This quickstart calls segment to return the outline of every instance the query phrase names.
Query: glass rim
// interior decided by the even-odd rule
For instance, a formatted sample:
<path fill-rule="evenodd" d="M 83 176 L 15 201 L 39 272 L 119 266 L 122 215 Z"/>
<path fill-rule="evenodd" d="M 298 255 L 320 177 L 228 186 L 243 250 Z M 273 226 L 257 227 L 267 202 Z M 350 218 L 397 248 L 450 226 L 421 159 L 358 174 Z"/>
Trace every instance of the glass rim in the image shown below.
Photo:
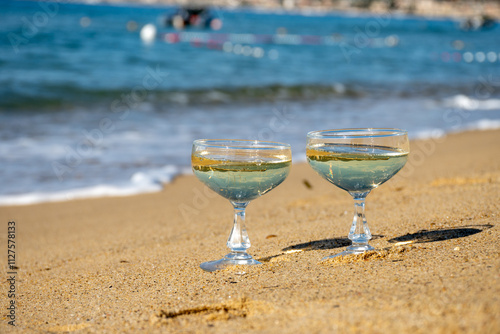
<path fill-rule="evenodd" d="M 341 139 L 357 139 L 364 138 L 393 137 L 407 135 L 407 130 L 400 129 L 396 128 L 346 128 L 344 129 L 335 129 L 312 131 L 307 133 L 307 138 L 316 139 L 336 138 Z M 356 134 L 357 131 L 361 134 Z"/>
<path fill-rule="evenodd" d="M 286 143 L 269 141 L 265 141 L 246 139 L 197 139 L 193 141 L 193 146 L 198 145 L 206 147 L 225 149 L 248 149 L 277 150 L 290 149 L 291 145 Z"/>

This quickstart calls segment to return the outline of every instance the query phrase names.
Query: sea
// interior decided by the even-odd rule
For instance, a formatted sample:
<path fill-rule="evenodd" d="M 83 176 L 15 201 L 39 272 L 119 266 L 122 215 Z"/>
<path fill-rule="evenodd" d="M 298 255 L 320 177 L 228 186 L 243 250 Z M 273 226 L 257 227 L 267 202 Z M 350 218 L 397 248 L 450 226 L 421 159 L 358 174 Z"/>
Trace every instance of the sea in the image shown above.
<path fill-rule="evenodd" d="M 500 128 L 500 26 L 465 31 L 460 21 L 447 18 L 426 18 L 396 13 L 381 14 L 270 10 L 250 8 L 210 8 L 210 13 L 222 23 L 218 30 L 201 27 L 187 27 L 181 31 L 165 26 L 166 18 L 176 11 L 174 7 L 121 4 L 79 3 L 72 1 L 0 1 L 0 205 L 17 205 L 105 196 L 122 196 L 159 191 L 178 175 L 191 173 L 190 156 L 193 140 L 200 138 L 230 138 L 266 140 L 291 143 L 294 162 L 305 161 L 306 134 L 313 130 L 368 127 L 400 128 L 407 129 L 411 139 L 441 137 L 453 132 Z"/>

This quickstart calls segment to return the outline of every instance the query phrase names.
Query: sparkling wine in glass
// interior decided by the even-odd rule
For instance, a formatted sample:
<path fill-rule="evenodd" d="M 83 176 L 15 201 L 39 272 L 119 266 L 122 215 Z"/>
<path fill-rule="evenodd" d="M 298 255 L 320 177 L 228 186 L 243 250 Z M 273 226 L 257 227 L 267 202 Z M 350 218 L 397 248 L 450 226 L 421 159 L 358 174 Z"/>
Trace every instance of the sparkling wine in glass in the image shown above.
<path fill-rule="evenodd" d="M 353 197 L 355 204 L 355 212 L 353 222 L 348 237 L 353 243 L 345 251 L 329 257 L 340 256 L 350 254 L 358 254 L 374 248 L 368 244 L 372 236 L 368 227 L 365 215 L 365 199 L 372 189 L 376 188 L 383 183 L 387 181 L 403 168 L 407 160 L 409 152 L 409 143 L 406 131 L 397 129 L 347 129 L 316 131 L 308 133 L 306 153 L 308 162 L 313 169 L 321 176 L 338 187 L 346 191 Z"/>
<path fill-rule="evenodd" d="M 288 175 L 291 167 L 291 147 L 287 144 L 272 142 L 245 140 L 217 140 L 201 139 L 194 141 L 192 151 L 192 168 L 196 177 L 214 191 L 231 202 L 235 211 L 233 227 L 227 242 L 227 246 L 232 251 L 220 260 L 202 263 L 200 267 L 207 271 L 213 271 L 223 269 L 229 265 L 252 265 L 261 263 L 249 256 L 246 250 L 251 246 L 245 226 L 245 209 L 249 202 L 265 194 L 283 182 Z"/>

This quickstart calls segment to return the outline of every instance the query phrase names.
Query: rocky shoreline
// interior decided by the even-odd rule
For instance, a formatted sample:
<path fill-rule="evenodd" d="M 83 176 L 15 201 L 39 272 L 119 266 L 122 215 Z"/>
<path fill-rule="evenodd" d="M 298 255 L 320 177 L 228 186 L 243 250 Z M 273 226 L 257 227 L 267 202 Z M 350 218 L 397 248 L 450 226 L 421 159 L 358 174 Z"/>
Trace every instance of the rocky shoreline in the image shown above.
<path fill-rule="evenodd" d="M 313 0 L 194 0 L 107 0 L 103 2 L 110 2 L 114 3 L 123 2 L 138 2 L 150 5 L 156 5 L 160 4 L 169 5 L 192 6 L 213 6 L 229 8 L 244 7 L 252 7 L 268 9 L 298 10 L 317 11 L 341 11 L 375 13 L 380 14 L 389 12 L 403 15 L 408 14 L 420 16 L 437 17 L 472 18 L 485 16 L 496 19 L 500 19 L 500 1 L 471 1 L 449 0 L 445 1 L 425 0 Z"/>

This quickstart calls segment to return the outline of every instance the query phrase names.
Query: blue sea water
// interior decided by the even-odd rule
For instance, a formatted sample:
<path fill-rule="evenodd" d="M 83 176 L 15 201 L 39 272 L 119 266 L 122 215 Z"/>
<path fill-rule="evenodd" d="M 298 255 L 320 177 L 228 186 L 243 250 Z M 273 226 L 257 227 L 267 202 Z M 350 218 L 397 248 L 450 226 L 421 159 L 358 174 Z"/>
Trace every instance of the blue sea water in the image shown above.
<path fill-rule="evenodd" d="M 159 190 L 177 174 L 189 172 L 191 144 L 197 138 L 242 138 L 280 141 L 292 144 L 295 161 L 304 160 L 306 132 L 313 130 L 353 127 L 395 127 L 407 129 L 412 138 L 443 135 L 454 130 L 500 128 L 500 27 L 477 31 L 462 31 L 458 20 L 421 18 L 394 14 L 382 15 L 271 11 L 213 8 L 211 12 L 223 22 L 222 29 L 216 32 L 192 29 L 183 34 L 162 25 L 162 18 L 174 8 L 131 5 L 80 4 L 72 2 L 1 1 L 0 6 L 0 178 L 0 204 L 19 204 L 93 196 L 122 195 Z M 149 43 L 141 39 L 140 30 L 147 23 L 157 27 L 156 39 Z M 182 39 L 177 43 L 167 42 L 169 35 Z M 196 40 L 184 41 L 198 31 Z"/>

